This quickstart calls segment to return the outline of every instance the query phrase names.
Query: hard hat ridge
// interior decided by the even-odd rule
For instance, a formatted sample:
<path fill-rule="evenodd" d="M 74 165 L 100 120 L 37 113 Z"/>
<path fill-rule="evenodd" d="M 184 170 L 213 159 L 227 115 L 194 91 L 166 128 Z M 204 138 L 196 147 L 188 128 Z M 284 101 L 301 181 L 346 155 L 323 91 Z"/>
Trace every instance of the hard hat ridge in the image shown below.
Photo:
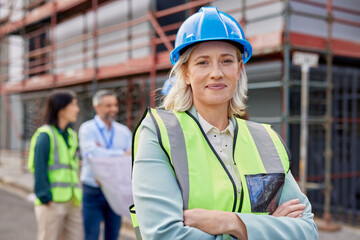
<path fill-rule="evenodd" d="M 252 54 L 252 48 L 250 43 L 245 38 L 244 32 L 237 21 L 232 17 L 224 12 L 218 11 L 216 7 L 202 7 L 198 12 L 186 19 L 179 29 L 175 41 L 175 49 L 170 54 L 170 59 L 173 65 L 176 63 L 182 53 L 191 45 L 193 45 L 203 41 L 219 40 L 228 42 L 239 48 L 243 55 L 243 60 L 245 64 L 250 58 Z"/>

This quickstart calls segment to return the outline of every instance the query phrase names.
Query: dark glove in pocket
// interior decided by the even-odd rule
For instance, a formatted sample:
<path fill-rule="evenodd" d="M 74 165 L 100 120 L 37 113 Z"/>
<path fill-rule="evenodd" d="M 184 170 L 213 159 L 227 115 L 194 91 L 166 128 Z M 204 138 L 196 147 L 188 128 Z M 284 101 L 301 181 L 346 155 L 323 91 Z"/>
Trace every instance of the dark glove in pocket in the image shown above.
<path fill-rule="evenodd" d="M 270 174 L 265 174 L 247 175 L 245 176 L 249 192 L 251 204 L 251 209 L 253 213 L 260 212 L 267 212 L 272 213 L 276 210 L 277 206 L 277 200 L 279 192 L 284 183 L 285 177 L 285 173 L 268 173 Z"/>

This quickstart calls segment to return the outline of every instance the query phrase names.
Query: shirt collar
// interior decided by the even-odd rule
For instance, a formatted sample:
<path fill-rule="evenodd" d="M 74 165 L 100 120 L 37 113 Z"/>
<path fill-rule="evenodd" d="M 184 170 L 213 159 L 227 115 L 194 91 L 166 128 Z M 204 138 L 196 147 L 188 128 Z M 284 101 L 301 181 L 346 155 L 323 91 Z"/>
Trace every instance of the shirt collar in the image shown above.
<path fill-rule="evenodd" d="M 220 133 L 219 129 L 209 123 L 198 113 L 197 112 L 199 122 L 205 133 L 206 134 L 212 130 L 213 129 L 217 129 Z M 234 127 L 232 121 L 229 120 L 229 123 L 226 129 L 222 131 L 220 132 L 222 133 L 226 133 L 224 132 L 229 131 L 230 134 L 233 138 L 234 136 Z"/>
<path fill-rule="evenodd" d="M 107 126 L 105 122 L 97 115 L 94 117 L 94 119 L 98 125 L 101 129 L 105 129 L 103 128 L 107 129 Z"/>
<path fill-rule="evenodd" d="M 65 130 L 63 130 L 57 126 L 55 125 L 51 125 L 54 126 L 57 131 L 62 135 L 67 133 L 69 131 L 67 131 L 69 126 L 66 126 Z"/>

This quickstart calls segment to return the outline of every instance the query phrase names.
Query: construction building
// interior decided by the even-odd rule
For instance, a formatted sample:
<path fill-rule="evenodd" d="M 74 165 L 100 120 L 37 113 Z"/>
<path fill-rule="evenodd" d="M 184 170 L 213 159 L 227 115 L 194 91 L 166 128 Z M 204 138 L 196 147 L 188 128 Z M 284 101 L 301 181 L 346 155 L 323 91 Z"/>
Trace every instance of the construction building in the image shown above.
<path fill-rule="evenodd" d="M 120 104 L 119 120 L 133 130 L 146 106 L 155 106 L 162 98 L 159 89 L 167 78 L 171 65 L 168 54 L 173 48 L 176 32 L 183 20 L 203 6 L 211 5 L 234 16 L 242 26 L 254 50 L 253 56 L 246 67 L 249 81 L 249 97 L 247 103 L 250 120 L 272 124 L 288 145 L 292 156 L 292 171 L 295 176 L 306 180 L 304 185 L 316 215 L 320 217 L 332 215 L 334 220 L 360 226 L 360 1 L 355 0 L 150 0 L 0 0 L 0 149 L 12 149 L 26 152 L 30 138 L 41 122 L 41 112 L 45 97 L 52 89 L 67 88 L 77 91 L 81 114 L 75 128 L 93 116 L 91 98 L 96 89 L 111 88 L 118 94 Z M 309 102 L 305 128 L 301 124 L 301 98 L 303 82 L 300 66 L 294 65 L 292 57 L 294 52 L 316 53 L 319 57 L 319 66 L 310 70 L 307 102 Z M 304 130 L 309 133 L 305 146 L 307 150 L 307 165 L 299 164 L 300 134 Z"/>

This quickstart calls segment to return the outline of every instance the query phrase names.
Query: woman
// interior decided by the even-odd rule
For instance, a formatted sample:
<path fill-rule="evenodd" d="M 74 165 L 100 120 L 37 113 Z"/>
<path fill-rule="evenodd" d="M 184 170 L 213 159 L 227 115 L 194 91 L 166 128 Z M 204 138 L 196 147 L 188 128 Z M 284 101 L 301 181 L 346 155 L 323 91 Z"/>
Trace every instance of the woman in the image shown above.
<path fill-rule="evenodd" d="M 247 81 L 244 65 L 251 57 L 252 49 L 250 43 L 246 40 L 239 24 L 230 16 L 212 7 L 204 7 L 197 13 L 188 18 L 179 29 L 176 39 L 175 48 L 170 55 L 173 66 L 170 76 L 174 75 L 176 79 L 174 86 L 164 100 L 163 107 L 167 110 L 149 109 L 136 132 L 134 144 L 133 192 L 137 218 L 141 235 L 143 239 L 270 239 L 317 239 L 317 231 L 308 199 L 301 192 L 289 170 L 289 158 L 286 148 L 279 137 L 269 126 L 243 120 L 237 117 L 244 113 L 247 87 Z"/>
<path fill-rule="evenodd" d="M 45 106 L 43 119 L 44 125 L 36 131 L 31 140 L 29 152 L 28 167 L 34 174 L 35 183 L 34 188 L 36 196 L 35 207 L 35 213 L 37 221 L 38 230 L 37 235 L 38 240 L 60 239 L 62 237 L 67 240 L 79 240 L 83 238 L 81 211 L 80 213 L 81 193 L 78 176 L 79 164 L 77 154 L 78 146 L 77 133 L 69 127 L 69 124 L 77 121 L 79 109 L 75 93 L 71 91 L 57 91 L 48 96 Z"/>

